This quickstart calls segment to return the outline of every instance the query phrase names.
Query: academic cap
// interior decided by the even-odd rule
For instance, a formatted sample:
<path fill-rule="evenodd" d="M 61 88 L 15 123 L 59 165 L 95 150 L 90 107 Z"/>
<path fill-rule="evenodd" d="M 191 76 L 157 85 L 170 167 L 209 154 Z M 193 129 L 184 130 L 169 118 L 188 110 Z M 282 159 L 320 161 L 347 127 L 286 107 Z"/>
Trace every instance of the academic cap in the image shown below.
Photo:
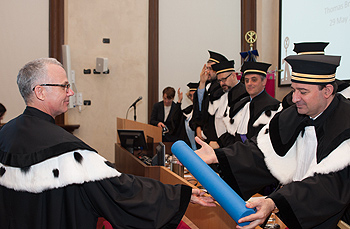
<path fill-rule="evenodd" d="M 209 61 L 216 62 L 214 63 L 219 63 L 223 61 L 228 61 L 228 59 L 224 56 L 221 54 L 208 50 L 208 51 L 210 55 Z"/>
<path fill-rule="evenodd" d="M 271 65 L 271 64 L 261 62 L 257 62 L 245 61 L 241 69 L 241 73 L 242 71 L 243 75 L 250 74 L 261 74 L 265 76 L 266 76 L 268 69 Z"/>
<path fill-rule="evenodd" d="M 215 64 L 212 65 L 212 69 L 215 71 L 216 71 L 217 76 L 218 74 L 230 71 L 235 71 L 234 66 L 234 60 L 229 60 L 231 61 L 225 61 Z"/>
<path fill-rule="evenodd" d="M 330 43 L 328 42 L 302 42 L 300 43 L 294 43 L 294 47 L 293 51 L 297 53 L 299 55 L 309 54 L 313 54 L 324 55 L 325 53 L 324 48 Z"/>
<path fill-rule="evenodd" d="M 320 55 L 292 55 L 285 58 L 286 61 L 291 65 L 292 69 L 292 73 L 291 80 L 292 82 L 308 84 L 326 84 L 331 83 L 335 81 L 335 75 L 337 67 L 339 66 L 341 57 L 340 56 Z"/>
<path fill-rule="evenodd" d="M 193 83 L 191 82 L 187 84 L 187 87 L 189 87 L 190 91 L 194 91 L 197 90 L 198 86 L 199 88 L 199 83 Z"/>

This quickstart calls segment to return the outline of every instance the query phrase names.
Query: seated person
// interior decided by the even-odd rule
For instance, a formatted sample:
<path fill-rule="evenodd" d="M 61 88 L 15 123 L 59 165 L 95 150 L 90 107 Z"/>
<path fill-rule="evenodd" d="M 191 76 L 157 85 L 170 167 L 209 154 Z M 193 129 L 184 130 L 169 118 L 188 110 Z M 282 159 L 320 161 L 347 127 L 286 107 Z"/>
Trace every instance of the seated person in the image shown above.
<path fill-rule="evenodd" d="M 177 140 L 177 137 L 171 134 L 173 132 L 174 128 L 171 122 L 171 118 L 173 113 L 176 108 L 176 105 L 174 101 L 173 102 L 175 95 L 175 89 L 171 87 L 165 87 L 162 92 L 163 96 L 163 100 L 157 103 L 153 106 L 151 115 L 150 124 L 156 126 L 161 127 L 163 130 L 163 136 L 162 141 L 165 142 L 173 142 Z"/>

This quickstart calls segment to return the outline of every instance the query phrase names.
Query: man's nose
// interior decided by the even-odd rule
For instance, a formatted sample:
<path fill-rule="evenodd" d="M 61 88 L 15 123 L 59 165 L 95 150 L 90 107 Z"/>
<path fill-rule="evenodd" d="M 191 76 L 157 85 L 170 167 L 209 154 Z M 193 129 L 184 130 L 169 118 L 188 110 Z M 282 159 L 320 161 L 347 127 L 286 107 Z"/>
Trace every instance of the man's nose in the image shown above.
<path fill-rule="evenodd" d="M 292 95 L 292 102 L 295 103 L 299 101 L 300 99 L 300 93 L 296 92 L 293 92 Z"/>
<path fill-rule="evenodd" d="M 73 90 L 70 88 L 68 88 L 68 96 L 73 96 L 75 94 Z"/>

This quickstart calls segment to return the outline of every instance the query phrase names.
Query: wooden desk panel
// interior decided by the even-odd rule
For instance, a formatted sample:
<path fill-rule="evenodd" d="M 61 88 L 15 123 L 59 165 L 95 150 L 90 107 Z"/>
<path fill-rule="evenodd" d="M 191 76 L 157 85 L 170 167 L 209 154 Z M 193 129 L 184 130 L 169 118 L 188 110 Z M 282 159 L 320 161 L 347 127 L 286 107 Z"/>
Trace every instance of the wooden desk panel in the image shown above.
<path fill-rule="evenodd" d="M 119 143 L 115 145 L 115 166 L 117 170 L 124 173 L 131 174 L 138 176 L 146 176 L 146 170 L 147 166 L 132 154 L 122 147 L 121 147 Z"/>
<path fill-rule="evenodd" d="M 235 222 L 218 203 L 216 207 L 205 207 L 195 204 L 189 204 L 188 208 L 185 215 L 199 228 L 218 228 L 222 229 L 231 228 L 237 227 Z M 150 177 L 155 179 L 159 178 L 162 183 L 175 185 L 176 184 L 184 184 L 196 188 L 198 188 L 181 177 L 174 173 L 170 170 L 162 166 L 157 166 L 155 167 L 149 167 L 149 173 Z"/>

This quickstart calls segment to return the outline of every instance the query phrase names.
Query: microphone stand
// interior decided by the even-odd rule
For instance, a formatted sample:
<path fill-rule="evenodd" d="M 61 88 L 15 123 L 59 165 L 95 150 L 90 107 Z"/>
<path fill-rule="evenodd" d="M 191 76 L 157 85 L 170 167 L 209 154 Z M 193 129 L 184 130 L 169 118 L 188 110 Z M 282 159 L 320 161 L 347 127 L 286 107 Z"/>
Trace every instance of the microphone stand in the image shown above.
<path fill-rule="evenodd" d="M 133 105 L 134 109 L 134 121 L 136 121 L 136 105 L 137 104 Z"/>
<path fill-rule="evenodd" d="M 134 121 L 136 121 L 136 107 L 137 101 L 138 103 L 141 99 L 142 101 L 142 96 L 141 96 L 128 108 L 126 116 L 126 120 L 128 117 L 128 113 L 131 107 L 135 108 L 134 109 Z"/>

